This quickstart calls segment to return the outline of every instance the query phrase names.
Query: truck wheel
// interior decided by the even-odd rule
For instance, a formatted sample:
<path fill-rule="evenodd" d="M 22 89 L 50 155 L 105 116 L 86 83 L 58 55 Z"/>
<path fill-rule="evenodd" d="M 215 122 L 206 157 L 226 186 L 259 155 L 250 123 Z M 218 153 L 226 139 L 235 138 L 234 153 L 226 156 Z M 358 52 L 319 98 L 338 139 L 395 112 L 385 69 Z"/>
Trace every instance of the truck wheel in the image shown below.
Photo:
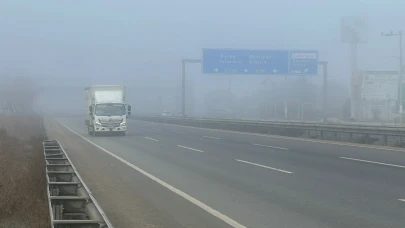
<path fill-rule="evenodd" d="M 92 136 L 96 137 L 98 135 L 96 131 L 94 130 L 93 129 Z"/>
<path fill-rule="evenodd" d="M 92 135 L 92 130 L 91 132 L 90 127 L 88 127 L 88 134 L 91 135 Z"/>

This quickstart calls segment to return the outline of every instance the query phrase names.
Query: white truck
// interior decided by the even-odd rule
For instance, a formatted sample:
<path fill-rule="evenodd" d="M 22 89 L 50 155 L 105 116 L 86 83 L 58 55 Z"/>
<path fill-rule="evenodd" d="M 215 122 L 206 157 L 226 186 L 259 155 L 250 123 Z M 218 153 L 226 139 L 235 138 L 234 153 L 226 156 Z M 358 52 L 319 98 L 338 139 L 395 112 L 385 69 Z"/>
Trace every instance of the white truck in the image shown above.
<path fill-rule="evenodd" d="M 127 116 L 131 115 L 131 106 L 125 103 L 125 86 L 119 85 L 96 85 L 85 88 L 85 123 L 90 135 L 96 136 L 102 133 L 113 133 L 121 135 L 125 135 L 127 128 Z"/>

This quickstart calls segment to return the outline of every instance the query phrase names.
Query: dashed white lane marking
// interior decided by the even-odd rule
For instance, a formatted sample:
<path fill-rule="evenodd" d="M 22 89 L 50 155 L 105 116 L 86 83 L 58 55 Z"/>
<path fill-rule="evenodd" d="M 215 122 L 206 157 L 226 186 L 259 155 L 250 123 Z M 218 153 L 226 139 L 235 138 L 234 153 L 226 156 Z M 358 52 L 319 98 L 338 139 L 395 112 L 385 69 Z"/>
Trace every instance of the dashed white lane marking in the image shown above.
<path fill-rule="evenodd" d="M 204 136 L 202 137 L 211 139 L 220 140 L 221 138 L 214 137 L 208 136 Z"/>
<path fill-rule="evenodd" d="M 200 152 L 204 152 L 204 151 L 192 148 L 180 145 L 176 145 L 179 147 L 191 150 Z"/>
<path fill-rule="evenodd" d="M 147 137 L 143 137 L 146 139 L 154 141 L 160 141 L 158 140 L 153 138 Z"/>
<path fill-rule="evenodd" d="M 371 161 L 359 159 L 346 157 L 339 157 L 342 159 L 352 160 L 357 161 L 369 163 L 383 165 L 388 166 L 401 168 L 405 168 L 405 166 L 398 165 L 386 163 Z"/>
<path fill-rule="evenodd" d="M 129 162 L 115 154 L 102 147 L 83 136 L 68 127 L 62 123 L 58 121 L 59 123 L 73 133 L 94 146 L 125 164 L 126 165 L 141 173 L 159 184 L 180 196 L 209 213 L 214 216 L 225 222 L 231 226 L 237 228 L 245 228 L 247 227 L 237 222 L 231 218 L 212 208 L 195 198 L 169 184 L 158 178 L 138 167 Z"/>
<path fill-rule="evenodd" d="M 405 202 L 405 199 L 399 199 L 397 200 Z"/>
<path fill-rule="evenodd" d="M 260 167 L 261 167 L 277 171 L 290 174 L 293 174 L 293 172 L 288 171 L 284 170 L 271 167 L 255 163 L 254 163 L 247 161 L 236 159 L 235 160 L 237 161 L 248 164 L 253 165 Z"/>
<path fill-rule="evenodd" d="M 401 148 L 394 148 L 372 145 L 364 145 L 352 143 L 336 142 L 324 140 L 314 139 L 309 139 L 293 137 L 282 136 L 274 135 L 269 135 L 257 133 L 241 132 L 228 130 L 214 129 L 205 128 L 199 127 L 187 126 L 171 124 L 163 123 L 158 123 L 161 125 L 180 128 L 196 129 L 205 131 L 216 132 L 221 132 L 235 134 L 244 135 L 248 135 L 262 137 L 278 139 L 294 140 L 295 141 L 308 142 L 325 144 L 345 146 L 363 148 L 376 149 L 381 150 L 394 151 L 405 152 L 405 150 Z M 136 122 L 136 121 L 150 124 L 155 122 L 129 119 L 131 121 Z"/>
<path fill-rule="evenodd" d="M 180 131 L 176 131 L 172 130 L 173 133 L 182 134 L 187 134 L 185 133 Z"/>
<path fill-rule="evenodd" d="M 288 148 L 278 147 L 266 145 L 258 144 L 254 144 L 252 145 L 258 146 L 271 148 L 283 150 L 288 150 Z"/>

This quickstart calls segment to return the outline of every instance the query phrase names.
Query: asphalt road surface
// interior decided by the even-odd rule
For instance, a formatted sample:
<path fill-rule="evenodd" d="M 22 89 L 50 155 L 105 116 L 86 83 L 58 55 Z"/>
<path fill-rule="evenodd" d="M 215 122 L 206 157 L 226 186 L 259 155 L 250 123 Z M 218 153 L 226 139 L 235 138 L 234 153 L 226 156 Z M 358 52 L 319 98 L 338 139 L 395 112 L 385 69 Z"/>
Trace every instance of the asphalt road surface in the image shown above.
<path fill-rule="evenodd" d="M 321 142 L 311 140 L 264 136 L 260 135 L 176 126 L 128 120 L 128 134 L 123 137 L 96 137 L 88 136 L 84 124 L 84 118 L 58 118 L 62 125 L 55 121 L 47 120 L 48 138 L 59 140 L 110 219 L 116 227 L 284 227 L 323 227 L 366 227 L 405 227 L 405 152 L 394 149 L 380 149 L 369 146 Z"/>

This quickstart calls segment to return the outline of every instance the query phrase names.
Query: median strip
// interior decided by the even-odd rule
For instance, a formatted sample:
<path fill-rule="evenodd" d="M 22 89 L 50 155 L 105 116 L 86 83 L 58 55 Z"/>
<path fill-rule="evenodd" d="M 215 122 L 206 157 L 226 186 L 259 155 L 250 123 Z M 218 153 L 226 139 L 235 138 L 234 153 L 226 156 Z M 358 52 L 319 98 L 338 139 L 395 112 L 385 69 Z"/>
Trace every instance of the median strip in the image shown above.
<path fill-rule="evenodd" d="M 293 172 L 288 171 L 280 169 L 267 166 L 255 163 L 254 163 L 247 161 L 236 159 L 235 160 L 237 161 L 248 164 L 253 165 L 260 167 L 269 169 L 285 173 L 289 174 L 293 174 Z"/>
<path fill-rule="evenodd" d="M 319 139 L 307 138 L 302 138 L 302 136 L 292 135 L 288 136 L 276 135 L 277 131 L 273 133 L 272 129 L 286 129 L 295 128 L 298 132 L 304 130 L 308 130 L 315 133 L 320 136 L 324 133 L 329 132 L 342 132 L 346 134 L 352 134 L 396 136 L 405 134 L 405 130 L 403 127 L 393 126 L 381 126 L 346 124 L 328 124 L 317 122 L 297 122 L 275 121 L 263 121 L 241 120 L 227 120 L 203 118 L 187 118 L 187 122 L 182 121 L 180 118 L 173 118 L 179 121 L 175 123 L 162 123 L 164 119 L 160 119 L 160 117 L 148 116 L 137 116 L 132 120 L 145 122 L 156 123 L 163 125 L 181 128 L 197 129 L 216 132 L 223 132 L 235 134 L 249 135 L 279 139 L 285 139 L 305 142 L 309 142 L 352 147 L 377 149 L 381 150 L 405 152 L 404 148 L 385 147 L 381 145 L 363 145 L 352 142 L 334 141 L 330 141 L 321 137 Z M 236 128 L 234 127 L 239 125 L 241 130 L 230 130 Z M 267 128 L 269 130 L 267 134 L 262 131 Z M 245 129 L 251 129 L 248 131 Z"/>
<path fill-rule="evenodd" d="M 402 168 L 405 168 L 405 166 L 398 165 L 386 163 L 371 161 L 359 159 L 346 157 L 338 157 L 342 159 L 351 160 L 358 161 L 368 163 L 377 164 L 387 166 Z"/>
<path fill-rule="evenodd" d="M 153 138 L 147 137 L 143 137 L 146 139 L 154 141 L 160 141 L 158 140 Z"/>
<path fill-rule="evenodd" d="M 191 150 L 199 152 L 204 152 L 204 151 L 192 148 L 180 145 L 177 145 L 178 147 Z"/>
<path fill-rule="evenodd" d="M 253 145 L 262 147 L 266 147 L 276 149 L 284 150 L 288 150 L 288 148 L 278 147 L 266 145 L 258 144 L 253 144 Z"/>

